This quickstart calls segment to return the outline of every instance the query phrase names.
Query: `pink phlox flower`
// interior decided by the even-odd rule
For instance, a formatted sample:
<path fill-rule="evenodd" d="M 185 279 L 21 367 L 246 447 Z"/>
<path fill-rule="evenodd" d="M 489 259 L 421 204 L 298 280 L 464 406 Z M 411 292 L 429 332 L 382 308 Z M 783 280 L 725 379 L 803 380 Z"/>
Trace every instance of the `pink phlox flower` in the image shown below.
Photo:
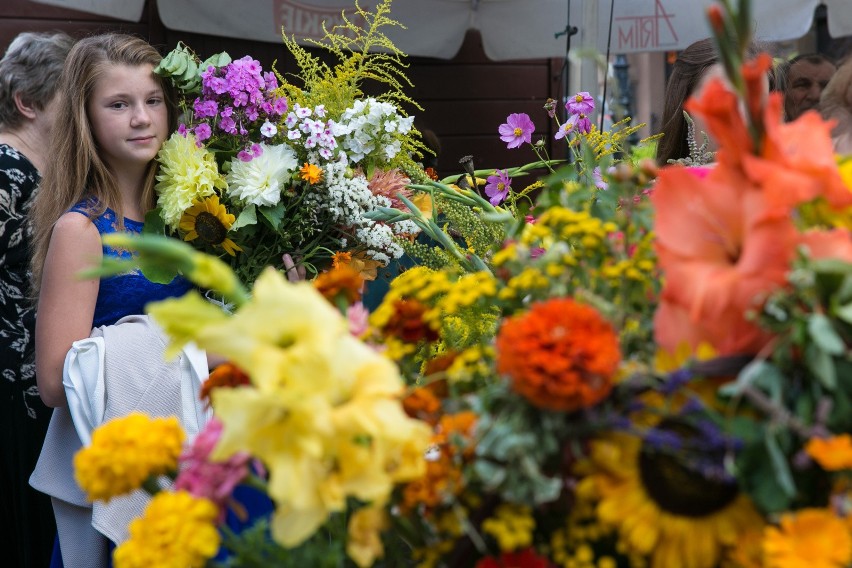
<path fill-rule="evenodd" d="M 278 115 L 282 115 L 287 112 L 288 108 L 288 104 L 286 98 L 281 97 L 274 100 L 272 108 L 274 113 Z"/>
<path fill-rule="evenodd" d="M 565 108 L 572 114 L 583 114 L 588 115 L 594 110 L 595 106 L 593 97 L 591 96 L 589 92 L 579 92 L 566 101 Z"/>
<path fill-rule="evenodd" d="M 249 465 L 253 460 L 248 452 L 237 452 L 225 461 L 210 461 L 210 455 L 221 437 L 223 425 L 218 419 L 212 418 L 195 439 L 192 445 L 180 455 L 180 471 L 174 483 L 175 490 L 185 490 L 193 495 L 210 499 L 219 507 L 220 521 L 224 519 L 225 509 L 234 489 L 249 473 Z"/>
<path fill-rule="evenodd" d="M 546 251 L 546 249 L 541 247 L 534 247 L 530 249 L 530 258 L 532 259 L 536 259 L 543 255 Z"/>
<path fill-rule="evenodd" d="M 533 215 L 526 215 L 524 219 L 526 224 L 535 224 L 537 220 L 536 219 Z"/>
<path fill-rule="evenodd" d="M 349 333 L 355 337 L 360 337 L 367 331 L 368 327 L 369 312 L 365 306 L 360 302 L 351 304 L 347 309 L 346 315 L 348 323 Z"/>
<path fill-rule="evenodd" d="M 535 125 L 527 113 L 512 113 L 507 118 L 507 122 L 500 125 L 498 129 L 502 141 L 507 143 L 507 148 L 511 149 L 520 147 L 524 143 L 531 143 L 531 136 L 535 129 Z"/>
<path fill-rule="evenodd" d="M 193 132 L 196 138 L 197 143 L 200 145 L 200 143 L 210 138 L 212 134 L 212 131 L 210 125 L 206 123 L 200 123 L 194 127 Z"/>
<path fill-rule="evenodd" d="M 187 127 L 184 123 L 180 123 L 177 130 L 178 134 L 184 137 L 186 137 L 188 133 L 188 131 Z"/>
<path fill-rule="evenodd" d="M 492 205 L 497 205 L 505 199 L 510 190 L 511 179 L 506 172 L 498 169 L 495 173 L 487 178 L 485 188 L 486 195 L 490 198 L 489 200 Z"/>

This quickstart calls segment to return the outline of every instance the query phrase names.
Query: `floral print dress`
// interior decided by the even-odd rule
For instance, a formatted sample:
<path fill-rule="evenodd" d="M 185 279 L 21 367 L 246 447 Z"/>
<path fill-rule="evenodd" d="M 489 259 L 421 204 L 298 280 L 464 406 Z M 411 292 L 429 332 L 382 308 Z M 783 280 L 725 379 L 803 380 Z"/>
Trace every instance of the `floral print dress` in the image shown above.
<path fill-rule="evenodd" d="M 29 297 L 30 228 L 27 216 L 40 179 L 38 171 L 24 155 L 8 145 L 0 144 L 0 383 L 2 390 L 2 405 L 0 409 L 0 438 L 2 461 L 0 483 L 4 489 L 0 493 L 0 510 L 8 521 L 0 545 L 10 566 L 46 566 L 49 560 L 55 528 L 52 511 L 48 498 L 29 487 L 28 480 L 38 458 L 52 412 L 41 402 L 35 380 L 34 339 L 35 310 Z"/>

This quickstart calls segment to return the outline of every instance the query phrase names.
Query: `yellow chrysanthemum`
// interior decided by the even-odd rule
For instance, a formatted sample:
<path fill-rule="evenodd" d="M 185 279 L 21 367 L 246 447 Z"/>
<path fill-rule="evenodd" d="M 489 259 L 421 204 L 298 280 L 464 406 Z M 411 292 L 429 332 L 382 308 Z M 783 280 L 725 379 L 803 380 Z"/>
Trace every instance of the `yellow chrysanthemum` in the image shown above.
<path fill-rule="evenodd" d="M 828 438 L 813 438 L 809 440 L 805 447 L 805 451 L 824 469 L 828 471 L 835 471 L 847 469 L 852 469 L 852 437 L 848 434 L 844 434 Z"/>
<path fill-rule="evenodd" d="M 216 505 L 208 499 L 196 497 L 185 491 L 161 492 L 155 495 L 145 510 L 143 516 L 132 521 L 129 527 L 130 538 L 115 549 L 113 557 L 115 568 L 149 568 L 155 566 L 162 568 L 200 568 L 206 565 L 207 560 L 215 556 L 220 544 L 220 536 L 215 525 L 218 513 Z"/>
<path fill-rule="evenodd" d="M 589 478 L 595 487 L 589 491 L 598 501 L 596 512 L 601 525 L 618 530 L 620 545 L 627 553 L 650 557 L 650 568 L 713 568 L 737 542 L 737 536 L 747 529 L 762 526 L 763 521 L 746 496 L 738 492 L 735 487 L 707 480 L 694 473 L 689 474 L 663 456 L 653 459 L 640 459 L 641 439 L 625 434 L 615 434 L 592 443 Z"/>
<path fill-rule="evenodd" d="M 804 509 L 792 514 L 786 514 L 781 517 L 780 527 L 769 526 L 765 529 L 763 546 L 766 568 L 842 568 L 849 565 L 852 560 L 852 537 L 846 524 L 829 510 L 821 509 Z"/>
<path fill-rule="evenodd" d="M 161 210 L 161 215 L 165 223 L 173 229 L 177 228 L 185 210 L 192 206 L 197 200 L 215 193 L 215 188 L 224 189 L 228 186 L 219 171 L 213 154 L 204 148 L 196 145 L 195 137 L 190 134 L 184 136 L 175 132 L 163 145 L 158 154 L 158 160 L 161 166 L 158 174 L 155 190 L 158 195 L 157 205 Z"/>
<path fill-rule="evenodd" d="M 176 417 L 152 418 L 137 411 L 125 417 L 114 419 L 102 425 L 93 432 L 91 444 L 77 452 L 74 458 L 75 478 L 90 500 L 107 500 L 140 488 L 149 477 L 160 475 L 176 470 L 185 435 Z"/>
<path fill-rule="evenodd" d="M 185 211 L 180 220 L 179 228 L 186 233 L 184 237 L 185 242 L 198 239 L 213 246 L 221 246 L 229 255 L 233 256 L 242 249 L 226 236 L 228 231 L 235 221 L 235 216 L 227 212 L 225 206 L 220 203 L 218 195 L 213 195 L 196 201 L 190 208 Z"/>

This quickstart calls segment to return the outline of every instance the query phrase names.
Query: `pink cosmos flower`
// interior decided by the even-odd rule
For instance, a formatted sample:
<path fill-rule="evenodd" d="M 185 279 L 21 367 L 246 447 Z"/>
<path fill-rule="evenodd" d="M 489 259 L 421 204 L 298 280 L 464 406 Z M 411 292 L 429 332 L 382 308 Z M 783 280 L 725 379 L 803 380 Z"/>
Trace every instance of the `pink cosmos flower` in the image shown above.
<path fill-rule="evenodd" d="M 505 199 L 510 190 L 511 179 L 506 172 L 498 169 L 495 174 L 488 177 L 485 187 L 485 193 L 490 199 L 491 205 L 497 205 Z"/>
<path fill-rule="evenodd" d="M 587 115 L 583 113 L 572 115 L 573 116 L 569 119 L 569 123 L 573 118 L 574 120 L 575 126 L 578 132 L 584 134 L 588 134 L 591 129 L 591 122 Z"/>
<path fill-rule="evenodd" d="M 583 114 L 587 115 L 593 111 L 595 107 L 593 98 L 589 92 L 579 92 L 575 95 L 567 100 L 565 107 L 572 115 Z"/>
<path fill-rule="evenodd" d="M 225 509 L 234 489 L 249 473 L 249 463 L 253 458 L 246 452 L 237 452 L 226 461 L 220 462 L 210 461 L 209 457 L 219 440 L 222 432 L 223 424 L 218 419 L 212 418 L 203 430 L 199 433 L 191 447 L 186 449 L 180 457 L 181 470 L 174 483 L 175 490 L 185 490 L 198 497 L 205 497 L 216 503 L 219 508 L 220 521 L 224 519 Z"/>
<path fill-rule="evenodd" d="M 524 143 L 531 143 L 531 134 L 535 131 L 535 126 L 530 117 L 524 113 L 512 113 L 507 118 L 507 123 L 501 124 L 498 129 L 501 136 L 501 140 L 507 143 L 507 148 L 511 149 L 520 147 Z"/>

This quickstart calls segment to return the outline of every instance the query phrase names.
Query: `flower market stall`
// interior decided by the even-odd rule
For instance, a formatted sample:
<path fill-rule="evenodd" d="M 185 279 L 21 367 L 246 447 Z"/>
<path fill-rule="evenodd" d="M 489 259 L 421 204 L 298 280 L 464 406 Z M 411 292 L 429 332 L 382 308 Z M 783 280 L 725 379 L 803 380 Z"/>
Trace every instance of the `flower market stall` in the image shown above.
<path fill-rule="evenodd" d="M 594 126 L 595 99 L 585 91 L 568 98 L 562 123 L 554 100 L 543 108 L 571 153 L 569 164 L 549 159 L 526 113 L 513 113 L 493 131 L 509 148 L 530 147 L 540 159 L 520 168 L 477 170 L 474 148 L 454 175 L 438 180 L 418 163 L 426 151 L 402 106 L 406 88 L 403 56 L 384 34 L 390 2 L 359 14 L 369 26 L 332 28 L 321 43 L 336 61 L 325 64 L 286 39 L 301 68 L 300 77 L 282 77 L 246 56 L 200 55 L 181 45 L 156 69 L 183 92 L 184 124 L 160 152 L 159 209 L 145 222 L 153 235 L 104 237 L 107 244 L 137 251 L 135 259 L 101 267 L 102 276 L 136 266 L 152 279 L 167 280 L 180 271 L 200 289 L 148 307 L 169 338 L 173 353 L 190 341 L 229 360 L 212 372 L 201 392 L 215 416 L 195 440 L 186 440 L 177 420 L 134 415 L 103 425 L 75 459 L 78 482 L 93 500 L 107 500 L 142 486 L 154 494 L 114 553 L 115 566 L 394 566 L 505 568 L 843 567 L 852 565 L 852 237 L 852 160 L 832 154 L 830 127 L 814 111 L 783 124 L 780 96 L 762 93 L 769 57 L 743 60 L 751 33 L 751 2 L 726 0 L 707 9 L 727 75 L 686 108 L 702 118 L 720 147 L 710 166 L 655 165 L 652 139 L 627 146 L 638 126 L 624 121 L 603 132 Z M 372 270 L 398 256 L 411 261 L 371 313 L 359 300 Z M 270 498 L 274 511 L 257 515 L 232 492 L 236 486 L 251 486 Z M 310 282 L 289 283 L 284 253 L 309 264 Z M 359 86 L 368 79 L 385 84 L 385 98 L 365 98 Z M 251 521 L 241 532 L 221 526 L 227 511 Z"/>

